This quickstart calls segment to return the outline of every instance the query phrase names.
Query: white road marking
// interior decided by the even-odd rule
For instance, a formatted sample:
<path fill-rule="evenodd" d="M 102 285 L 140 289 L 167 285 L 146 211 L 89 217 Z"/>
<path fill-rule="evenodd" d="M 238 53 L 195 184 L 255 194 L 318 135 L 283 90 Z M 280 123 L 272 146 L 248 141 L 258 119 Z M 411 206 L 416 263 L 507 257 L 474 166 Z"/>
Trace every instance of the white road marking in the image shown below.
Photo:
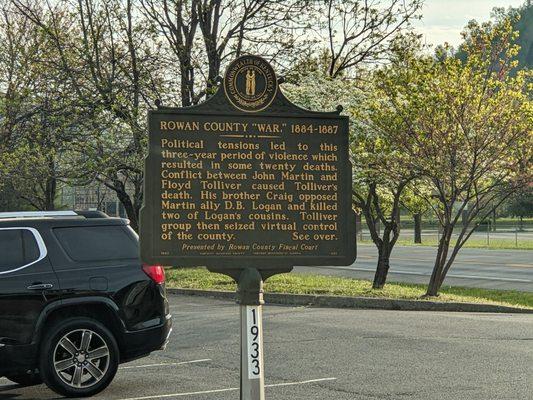
<path fill-rule="evenodd" d="M 210 359 L 198 359 L 200 360 L 195 360 L 182 362 L 170 363 L 149 364 L 143 365 L 129 366 L 118 368 L 121 370 L 129 369 L 146 368 L 165 366 L 174 366 L 190 364 L 213 361 Z"/>
<path fill-rule="evenodd" d="M 167 363 L 151 364 L 131 366 L 122 367 L 118 368 L 121 370 L 146 368 L 156 367 L 160 367 L 175 366 L 191 364 L 206 362 L 212 361 L 212 359 L 197 359 L 199 360 L 185 361 L 186 362 Z M 13 383 L 11 384 L 7 378 L 0 377 L 0 382 L 6 382 L 9 384 L 1 385 L 0 384 L 0 388 L 8 387 L 17 384 Z"/>
<path fill-rule="evenodd" d="M 522 268 L 533 268 L 533 265 L 527 264 L 504 264 L 509 267 Z"/>
<path fill-rule="evenodd" d="M 235 387 L 233 388 L 217 389 L 211 390 L 192 392 L 182 393 L 178 393 L 162 395 L 158 395 L 141 397 L 119 399 L 122 400 L 144 400 L 157 399 L 179 397 L 196 395 L 207 394 L 212 394 L 224 392 L 237 391 L 240 389 Z M 324 378 L 308 380 L 296 382 L 292 382 L 272 384 L 265 385 L 266 388 L 291 386 L 308 384 L 335 380 L 338 378 L 332 377 L 328 378 Z"/>
<path fill-rule="evenodd" d="M 486 276 L 470 275 L 448 274 L 447 277 L 458 278 L 478 279 L 496 281 L 519 282 L 528 283 L 533 283 L 533 280 L 522 279 L 516 278 L 505 278 Z"/>
<path fill-rule="evenodd" d="M 309 380 L 297 382 L 294 382 L 282 383 L 265 385 L 265 387 L 277 387 L 290 386 L 306 384 L 315 383 L 319 382 L 332 381 L 338 379 L 335 377 L 332 377 L 328 378 L 324 378 Z"/>
<path fill-rule="evenodd" d="M 470 260 L 461 260 L 459 259 L 454 262 L 458 265 L 461 264 L 469 264 L 479 266 L 487 265 L 488 266 L 510 267 L 527 268 L 533 268 L 533 264 L 511 264 L 499 262 L 476 261 Z M 421 259 L 417 258 L 395 257 L 391 257 L 391 261 L 411 261 L 420 262 L 424 263 L 433 262 L 433 260 Z M 364 258 L 364 259 L 375 260 L 377 261 L 377 256 L 371 257 L 373 256 L 358 256 L 359 259 Z"/>
<path fill-rule="evenodd" d="M 131 398 L 121 399 L 119 400 L 142 400 L 155 399 L 168 398 L 188 396 L 204 394 L 211 394 L 225 392 L 234 391 L 238 391 L 240 388 L 227 388 L 225 389 L 221 389 L 205 391 L 191 392 L 162 395 L 151 396 Z"/>
<path fill-rule="evenodd" d="M 447 277 L 456 278 L 476 279 L 496 281 L 518 282 L 527 283 L 533 283 L 533 280 L 514 278 L 509 278 L 489 276 L 475 275 L 448 274 L 447 274 Z M 430 276 L 432 273 L 424 273 L 411 271 L 395 270 L 389 270 L 389 273 L 394 274 L 414 275 L 421 276 Z M 321 267 L 323 268 L 327 268 L 344 270 L 348 270 L 370 272 L 375 272 L 375 269 L 369 268 L 340 267 Z"/>

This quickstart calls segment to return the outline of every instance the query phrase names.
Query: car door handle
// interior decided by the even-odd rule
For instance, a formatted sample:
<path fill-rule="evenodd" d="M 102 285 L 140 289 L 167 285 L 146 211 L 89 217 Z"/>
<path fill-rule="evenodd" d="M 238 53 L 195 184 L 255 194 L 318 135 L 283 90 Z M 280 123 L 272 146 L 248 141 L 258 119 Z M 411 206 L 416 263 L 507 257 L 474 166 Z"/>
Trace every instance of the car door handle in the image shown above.
<path fill-rule="evenodd" d="M 44 290 L 53 288 L 53 284 L 34 284 L 29 286 L 28 285 L 27 289 L 32 290 Z"/>

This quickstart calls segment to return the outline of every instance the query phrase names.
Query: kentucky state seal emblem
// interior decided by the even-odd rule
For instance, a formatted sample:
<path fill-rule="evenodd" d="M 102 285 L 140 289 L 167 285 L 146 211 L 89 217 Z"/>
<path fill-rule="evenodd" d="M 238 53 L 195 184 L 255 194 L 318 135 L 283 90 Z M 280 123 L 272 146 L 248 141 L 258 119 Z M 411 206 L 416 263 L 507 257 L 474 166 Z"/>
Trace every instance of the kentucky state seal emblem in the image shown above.
<path fill-rule="evenodd" d="M 228 67 L 224 79 L 224 88 L 226 96 L 232 105 L 241 111 L 250 112 L 257 112 L 263 110 L 269 106 L 273 100 L 277 92 L 278 88 L 277 80 L 273 68 L 267 61 L 260 57 L 251 55 L 247 55 L 234 60 Z"/>

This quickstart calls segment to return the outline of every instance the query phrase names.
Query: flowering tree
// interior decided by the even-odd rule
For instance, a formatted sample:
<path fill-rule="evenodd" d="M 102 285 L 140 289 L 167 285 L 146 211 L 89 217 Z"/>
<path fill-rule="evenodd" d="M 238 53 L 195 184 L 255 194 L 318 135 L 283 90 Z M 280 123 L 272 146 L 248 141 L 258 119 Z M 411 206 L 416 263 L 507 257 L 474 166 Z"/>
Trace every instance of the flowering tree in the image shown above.
<path fill-rule="evenodd" d="M 308 65 L 304 70 L 313 72 L 300 77 L 292 77 L 298 83 L 283 85 L 287 94 L 295 103 L 311 109 L 323 111 L 334 110 L 338 104 L 347 106 L 345 112 L 351 117 L 350 134 L 350 149 L 353 172 L 353 206 L 364 217 L 374 243 L 378 251 L 378 261 L 373 286 L 378 289 L 384 286 L 390 266 L 390 255 L 399 235 L 399 212 L 403 193 L 407 185 L 415 178 L 416 174 L 411 169 L 407 154 L 402 153 L 400 148 L 392 139 L 391 130 L 399 129 L 398 124 L 392 125 L 386 122 L 393 111 L 392 106 L 386 102 L 384 98 L 376 95 L 372 87 L 366 87 L 364 91 L 357 87 L 354 80 L 330 77 L 322 62 L 315 65 Z M 378 230 L 378 224 L 383 226 L 382 230 Z"/>
<path fill-rule="evenodd" d="M 466 55 L 465 61 L 452 57 L 444 46 L 436 57 L 414 57 L 401 66 L 387 68 L 379 73 L 379 88 L 394 111 L 384 123 L 395 124 L 403 129 L 391 131 L 390 139 L 399 145 L 412 164 L 411 168 L 432 187 L 431 195 L 423 195 L 437 216 L 442 232 L 427 295 L 436 296 L 460 249 L 472 234 L 479 223 L 516 190 L 531 181 L 533 105 L 528 94 L 531 90 L 531 72 L 523 71 L 514 76 L 509 73 L 516 64 L 513 60 L 519 50 L 512 43 L 516 37 L 510 18 L 506 17 L 498 21 L 481 25 L 472 21 L 464 32 L 465 41 L 463 49 Z M 460 226 L 458 238 L 452 241 L 455 226 Z"/>
<path fill-rule="evenodd" d="M 354 128 L 352 132 L 351 151 L 354 170 L 353 205 L 362 211 L 372 239 L 378 250 L 378 261 L 373 283 L 373 288 L 378 289 L 385 285 L 390 266 L 390 256 L 400 234 L 400 209 L 402 204 L 406 199 L 406 192 L 412 181 L 417 178 L 417 171 L 412 168 L 412 161 L 409 154 L 404 151 L 395 138 L 403 133 L 403 126 L 397 118 L 393 105 L 389 103 L 383 93 L 374 86 L 379 82 L 374 81 L 372 86 L 366 93 L 364 102 L 352 104 L 350 109 L 354 117 Z M 401 64 L 403 59 L 395 59 L 393 65 Z M 378 226 L 383 226 L 382 230 L 378 230 Z"/>

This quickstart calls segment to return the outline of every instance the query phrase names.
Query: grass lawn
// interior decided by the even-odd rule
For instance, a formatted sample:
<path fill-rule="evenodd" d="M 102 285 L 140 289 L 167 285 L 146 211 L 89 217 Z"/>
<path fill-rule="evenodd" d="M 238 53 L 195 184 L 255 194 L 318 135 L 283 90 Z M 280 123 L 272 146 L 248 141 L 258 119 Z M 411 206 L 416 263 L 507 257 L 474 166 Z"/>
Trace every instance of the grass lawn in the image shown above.
<path fill-rule="evenodd" d="M 267 280 L 264 291 L 274 293 L 309 294 L 317 294 L 360 297 L 373 297 L 399 299 L 420 299 L 425 292 L 426 287 L 422 285 L 397 283 L 388 283 L 383 290 L 372 290 L 370 281 L 347 278 L 295 273 L 277 275 Z M 443 286 L 440 296 L 430 300 L 446 302 L 463 302 L 493 304 L 533 309 L 533 293 L 512 291 L 451 287 Z M 212 273 L 203 268 L 188 268 L 186 269 L 167 269 L 167 287 L 175 288 L 236 291 L 236 286 L 232 279 L 224 275 Z"/>
<path fill-rule="evenodd" d="M 482 248 L 492 250 L 500 249 L 523 250 L 533 250 L 533 240 L 519 239 L 517 244 L 514 239 L 490 239 L 488 246 L 486 238 L 470 238 L 462 248 Z M 411 246 L 432 246 L 436 247 L 438 244 L 437 237 L 424 238 L 423 236 L 421 244 L 415 244 L 412 239 L 399 239 L 396 244 L 398 245 Z M 365 244 L 371 244 L 374 242 L 366 239 L 358 242 Z M 455 243 L 452 239 L 452 245 Z"/>

